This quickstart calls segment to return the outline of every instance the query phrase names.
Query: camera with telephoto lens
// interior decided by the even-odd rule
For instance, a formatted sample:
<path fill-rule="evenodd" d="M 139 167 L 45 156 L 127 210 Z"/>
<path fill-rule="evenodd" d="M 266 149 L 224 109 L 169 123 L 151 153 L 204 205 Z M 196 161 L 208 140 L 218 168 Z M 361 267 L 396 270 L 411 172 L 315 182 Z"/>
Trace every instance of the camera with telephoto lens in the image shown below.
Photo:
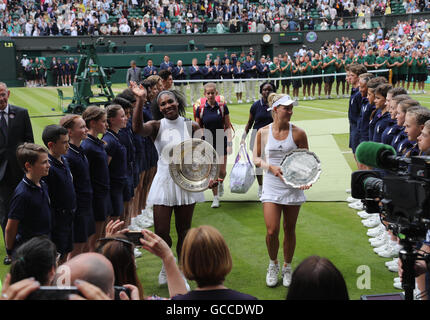
<path fill-rule="evenodd" d="M 356 171 L 352 173 L 351 186 L 351 194 L 353 198 L 362 199 L 367 213 L 380 213 L 382 220 L 386 222 L 395 235 L 403 235 L 410 238 L 411 241 L 421 241 L 425 240 L 427 232 L 430 228 L 430 156 L 418 156 L 409 158 L 395 157 L 397 162 L 397 168 L 393 168 L 389 170 Z"/>

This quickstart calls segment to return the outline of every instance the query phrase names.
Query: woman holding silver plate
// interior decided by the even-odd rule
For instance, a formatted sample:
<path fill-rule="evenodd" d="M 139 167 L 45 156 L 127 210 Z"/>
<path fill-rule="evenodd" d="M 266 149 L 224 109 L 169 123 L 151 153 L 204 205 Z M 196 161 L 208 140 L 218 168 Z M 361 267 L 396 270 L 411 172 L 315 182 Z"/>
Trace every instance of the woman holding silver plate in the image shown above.
<path fill-rule="evenodd" d="M 143 106 L 146 95 L 146 89 L 131 82 L 130 86 L 137 99 L 136 107 L 133 114 L 133 131 L 144 136 L 151 137 L 158 152 L 159 158 L 157 172 L 152 183 L 147 200 L 147 205 L 153 205 L 155 233 L 165 240 L 168 245 L 172 247 L 172 240 L 170 236 L 170 225 L 172 212 L 175 211 L 175 221 L 178 238 L 176 249 L 178 258 L 180 257 L 183 241 L 191 225 L 193 213 L 196 202 L 204 202 L 203 192 L 193 192 L 184 190 L 173 180 L 169 172 L 169 163 L 173 148 L 182 142 L 191 138 L 193 133 L 200 128 L 198 124 L 184 118 L 185 112 L 185 100 L 178 91 L 161 91 L 153 102 L 152 114 L 155 120 L 143 123 Z M 167 284 L 167 276 L 163 265 L 159 275 L 159 284 Z M 210 181 L 209 188 L 217 187 L 217 183 Z"/>
<path fill-rule="evenodd" d="M 305 131 L 290 122 L 293 111 L 293 106 L 298 104 L 288 95 L 271 93 L 268 98 L 269 110 L 272 110 L 273 123 L 258 130 L 256 137 L 253 154 L 256 167 L 260 167 L 265 170 L 263 182 L 262 195 L 260 199 L 263 204 L 263 212 L 267 230 L 266 241 L 270 261 L 266 278 L 266 283 L 270 288 L 277 285 L 280 268 L 277 258 L 279 247 L 279 236 L 281 215 L 283 214 L 284 242 L 283 240 L 284 263 L 282 269 L 283 285 L 287 287 L 290 285 L 292 272 L 291 264 L 296 244 L 295 227 L 301 205 L 306 201 L 303 190 L 309 189 L 311 185 L 306 185 L 296 188 L 286 184 L 281 165 L 282 161 L 288 153 L 296 149 L 308 149 L 308 143 Z"/>

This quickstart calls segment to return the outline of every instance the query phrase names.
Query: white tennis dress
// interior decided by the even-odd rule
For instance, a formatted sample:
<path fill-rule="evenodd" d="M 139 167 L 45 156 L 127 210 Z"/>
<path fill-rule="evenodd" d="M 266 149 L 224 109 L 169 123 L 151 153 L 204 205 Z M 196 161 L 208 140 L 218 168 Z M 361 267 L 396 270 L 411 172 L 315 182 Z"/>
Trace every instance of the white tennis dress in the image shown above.
<path fill-rule="evenodd" d="M 287 185 L 278 177 L 269 171 L 264 173 L 261 202 L 269 202 L 284 205 L 300 205 L 306 201 L 306 198 L 302 189 L 297 188 L 293 188 Z M 272 130 L 272 124 L 269 125 L 269 131 L 268 140 L 265 147 L 266 162 L 272 165 L 279 166 L 285 155 L 289 152 L 298 148 L 293 139 L 292 128 L 291 122 L 289 125 L 289 132 L 287 138 L 283 140 L 277 140 L 273 137 Z"/>
<path fill-rule="evenodd" d="M 170 150 L 183 141 L 191 138 L 184 118 L 180 116 L 176 120 L 170 120 L 165 118 L 161 119 L 158 134 L 154 142 L 159 158 L 157 164 L 157 172 L 154 178 L 148 195 L 147 204 L 148 207 L 155 205 L 176 206 L 192 204 L 198 202 L 204 202 L 204 196 L 203 192 L 190 192 L 183 189 L 178 186 L 171 177 L 169 170 L 169 164 L 168 159 Z"/>

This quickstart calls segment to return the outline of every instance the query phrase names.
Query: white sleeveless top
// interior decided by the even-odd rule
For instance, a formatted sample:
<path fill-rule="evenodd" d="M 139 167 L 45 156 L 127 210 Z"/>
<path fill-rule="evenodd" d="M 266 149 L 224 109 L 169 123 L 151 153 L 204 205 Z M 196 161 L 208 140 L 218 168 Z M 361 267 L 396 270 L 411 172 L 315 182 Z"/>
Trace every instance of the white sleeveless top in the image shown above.
<path fill-rule="evenodd" d="M 269 171 L 264 173 L 262 195 L 260 199 L 263 202 L 271 202 L 284 205 L 299 205 L 306 201 L 303 190 L 297 188 L 293 188 L 287 185 L 279 178 Z M 267 163 L 275 166 L 279 166 L 285 155 L 289 152 L 297 148 L 293 138 L 293 129 L 290 121 L 288 136 L 283 140 L 277 140 L 273 137 L 272 130 L 272 124 L 269 125 L 269 130 L 268 139 L 264 151 Z"/>
<path fill-rule="evenodd" d="M 173 180 L 170 175 L 169 168 L 169 154 L 171 149 L 183 141 L 191 138 L 188 127 L 191 126 L 191 122 L 186 122 L 184 118 L 180 116 L 177 119 L 171 120 L 165 118 L 161 119 L 158 133 L 154 143 L 158 153 L 159 158 L 157 164 L 157 172 L 151 185 L 146 206 L 159 205 L 173 206 L 184 205 L 188 205 L 197 202 L 204 202 L 204 197 L 203 192 L 189 192 L 179 187 Z"/>

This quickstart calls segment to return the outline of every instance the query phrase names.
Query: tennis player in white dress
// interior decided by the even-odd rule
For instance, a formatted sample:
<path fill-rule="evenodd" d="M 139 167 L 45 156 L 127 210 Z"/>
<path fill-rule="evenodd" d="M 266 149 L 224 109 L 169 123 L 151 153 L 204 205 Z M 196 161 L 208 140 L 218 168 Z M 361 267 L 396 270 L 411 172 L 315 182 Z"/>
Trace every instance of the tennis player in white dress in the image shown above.
<path fill-rule="evenodd" d="M 263 212 L 267 230 L 266 241 L 270 261 L 266 278 L 266 283 L 270 288 L 277 285 L 280 268 L 277 258 L 279 247 L 279 238 L 280 224 L 282 213 L 284 218 L 284 239 L 283 243 L 284 261 L 282 269 L 283 285 L 287 287 L 290 285 L 292 272 L 291 263 L 293 258 L 296 242 L 295 229 L 300 207 L 306 200 L 303 190 L 307 189 L 311 186 L 304 186 L 300 188 L 293 188 L 285 184 L 282 179 L 281 161 L 287 153 L 297 148 L 308 149 L 308 143 L 305 131 L 290 123 L 293 112 L 293 106 L 298 104 L 288 95 L 271 93 L 268 98 L 269 108 L 272 112 L 273 119 L 272 123 L 258 130 L 253 153 L 255 166 L 265 169 L 261 200 L 263 204 Z"/>

